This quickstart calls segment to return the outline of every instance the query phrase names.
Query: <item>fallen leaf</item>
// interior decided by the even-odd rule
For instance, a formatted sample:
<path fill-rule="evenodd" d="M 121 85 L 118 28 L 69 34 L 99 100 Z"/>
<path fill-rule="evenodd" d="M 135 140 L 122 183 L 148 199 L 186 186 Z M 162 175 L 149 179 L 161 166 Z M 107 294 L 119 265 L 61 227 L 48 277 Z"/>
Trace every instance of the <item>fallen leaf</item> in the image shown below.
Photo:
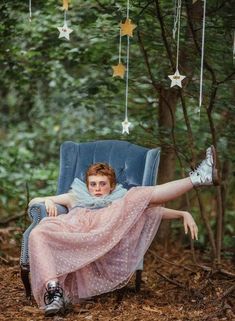
<path fill-rule="evenodd" d="M 149 306 L 143 306 L 143 308 L 142 306 L 143 310 L 151 312 L 156 312 L 160 314 L 162 314 L 162 311 L 160 309 L 156 308 L 152 308 Z"/>

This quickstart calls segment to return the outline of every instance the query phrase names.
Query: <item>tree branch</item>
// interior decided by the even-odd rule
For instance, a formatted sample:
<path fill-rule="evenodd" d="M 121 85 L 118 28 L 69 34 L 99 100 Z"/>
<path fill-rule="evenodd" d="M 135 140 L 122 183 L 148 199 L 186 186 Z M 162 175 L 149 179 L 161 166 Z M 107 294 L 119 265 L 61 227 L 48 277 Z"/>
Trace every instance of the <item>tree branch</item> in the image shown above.
<path fill-rule="evenodd" d="M 155 0 L 156 12 L 157 17 L 160 23 L 161 32 L 163 41 L 169 58 L 171 65 L 173 71 L 175 69 L 175 65 L 173 59 L 173 57 L 169 44 L 168 44 L 166 35 L 164 23 L 160 8 L 159 1 L 157 0 Z"/>
<path fill-rule="evenodd" d="M 188 20 L 189 25 L 190 29 L 192 35 L 196 50 L 197 50 L 200 55 L 201 55 L 201 47 L 198 42 L 197 39 L 197 37 L 194 30 L 193 23 L 191 17 L 191 15 L 189 7 L 188 1 L 185 1 L 186 9 Z M 206 60 L 205 58 L 204 61 L 204 65 L 206 69 L 210 72 L 213 80 L 213 83 L 217 83 L 215 73 L 213 69 Z"/>

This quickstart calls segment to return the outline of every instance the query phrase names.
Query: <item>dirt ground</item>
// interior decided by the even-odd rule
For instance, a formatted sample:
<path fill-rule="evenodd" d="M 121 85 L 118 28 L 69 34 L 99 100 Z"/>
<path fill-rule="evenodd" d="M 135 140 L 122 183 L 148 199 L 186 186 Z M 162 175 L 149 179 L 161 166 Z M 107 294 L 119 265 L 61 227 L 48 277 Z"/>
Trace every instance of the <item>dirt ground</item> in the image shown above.
<path fill-rule="evenodd" d="M 56 316 L 52 318 L 45 318 L 43 312 L 38 309 L 34 301 L 28 301 L 25 296 L 23 286 L 21 282 L 18 260 L 20 249 L 20 240 L 16 240 L 15 235 L 18 231 L 9 229 L 7 233 L 0 230 L 1 253 L 0 260 L 0 320 L 20 320 L 24 321 L 45 320 L 52 320 L 57 321 L 64 320 L 73 321 L 77 320 L 106 321 L 112 320 L 121 321 L 148 321 L 152 320 L 167 321 L 205 321 L 230 320 L 235 321 L 235 267 L 230 256 L 228 259 L 223 258 L 222 271 L 207 270 L 206 266 L 210 267 L 209 259 L 205 253 L 196 252 L 197 263 L 204 264 L 203 268 L 193 264 L 191 251 L 175 244 L 168 250 L 167 254 L 161 246 L 152 246 L 145 257 L 145 266 L 142 278 L 142 284 L 140 292 L 136 293 L 133 291 L 134 285 L 134 276 L 127 288 L 97 297 L 92 300 L 74 306 L 65 316 Z"/>

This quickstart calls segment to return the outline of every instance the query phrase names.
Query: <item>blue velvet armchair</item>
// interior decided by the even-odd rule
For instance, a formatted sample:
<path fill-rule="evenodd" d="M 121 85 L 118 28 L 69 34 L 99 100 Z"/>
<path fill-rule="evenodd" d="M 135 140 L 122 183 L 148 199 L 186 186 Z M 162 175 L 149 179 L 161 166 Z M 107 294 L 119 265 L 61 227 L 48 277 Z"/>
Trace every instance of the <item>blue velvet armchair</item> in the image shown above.
<path fill-rule="evenodd" d="M 128 189 L 135 186 L 150 186 L 156 184 L 158 169 L 160 158 L 160 148 L 150 149 L 124 141 L 112 140 L 97 141 L 84 143 L 77 143 L 69 141 L 62 143 L 60 151 L 60 172 L 58 182 L 57 194 L 66 193 L 69 189 L 71 184 L 76 176 L 84 182 L 86 171 L 89 165 L 99 162 L 105 162 L 110 164 L 115 170 L 118 182 Z M 38 224 L 40 220 L 47 216 L 44 203 L 39 203 L 31 206 L 28 210 L 29 217 L 32 222 L 23 235 L 20 263 L 21 269 L 21 276 L 25 289 L 27 297 L 31 297 L 31 291 L 29 279 L 30 266 L 29 266 L 28 243 L 29 235 L 33 228 Z M 141 274 L 143 267 L 143 259 L 136 272 L 136 290 L 140 290 Z M 67 208 L 57 204 L 58 214 L 67 213 Z"/>

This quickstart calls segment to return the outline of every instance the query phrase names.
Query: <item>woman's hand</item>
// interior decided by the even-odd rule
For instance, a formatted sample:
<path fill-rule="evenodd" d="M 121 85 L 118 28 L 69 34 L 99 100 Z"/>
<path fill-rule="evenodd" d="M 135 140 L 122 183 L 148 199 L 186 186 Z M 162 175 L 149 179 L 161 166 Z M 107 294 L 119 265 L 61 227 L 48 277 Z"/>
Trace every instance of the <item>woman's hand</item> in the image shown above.
<path fill-rule="evenodd" d="M 29 203 L 28 206 L 31 206 L 36 203 L 41 203 L 45 201 L 45 198 L 43 197 L 35 197 L 37 198 L 33 198 Z"/>
<path fill-rule="evenodd" d="M 192 216 L 189 212 L 184 212 L 183 215 L 183 221 L 185 232 L 186 235 L 188 233 L 188 229 L 190 230 L 191 236 L 194 241 L 194 239 L 198 240 L 198 228 Z"/>
<path fill-rule="evenodd" d="M 53 217 L 57 216 L 57 208 L 54 202 L 54 201 L 49 198 L 46 198 L 45 200 L 45 204 L 46 210 L 48 214 L 48 216 Z"/>

